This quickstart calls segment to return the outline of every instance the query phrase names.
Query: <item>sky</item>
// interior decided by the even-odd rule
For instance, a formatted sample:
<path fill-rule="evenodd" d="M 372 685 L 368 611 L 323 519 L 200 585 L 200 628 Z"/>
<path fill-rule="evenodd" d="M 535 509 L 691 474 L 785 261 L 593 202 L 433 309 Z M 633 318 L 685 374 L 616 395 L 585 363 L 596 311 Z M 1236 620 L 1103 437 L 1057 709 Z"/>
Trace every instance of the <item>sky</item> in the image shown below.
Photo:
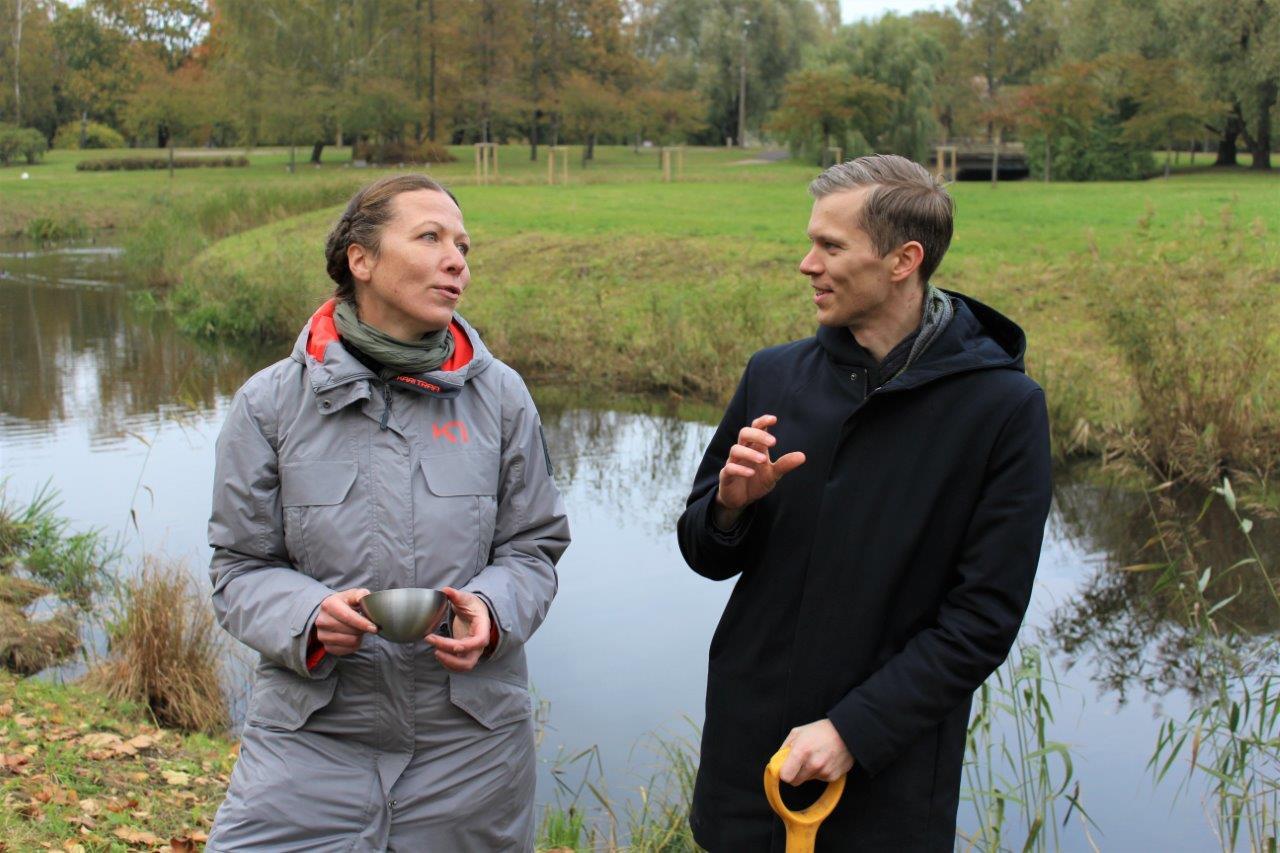
<path fill-rule="evenodd" d="M 904 14 L 922 10 L 946 8 L 955 4 L 949 0 L 840 0 L 842 20 L 846 23 L 864 19 L 878 17 L 883 13 L 891 11 Z"/>

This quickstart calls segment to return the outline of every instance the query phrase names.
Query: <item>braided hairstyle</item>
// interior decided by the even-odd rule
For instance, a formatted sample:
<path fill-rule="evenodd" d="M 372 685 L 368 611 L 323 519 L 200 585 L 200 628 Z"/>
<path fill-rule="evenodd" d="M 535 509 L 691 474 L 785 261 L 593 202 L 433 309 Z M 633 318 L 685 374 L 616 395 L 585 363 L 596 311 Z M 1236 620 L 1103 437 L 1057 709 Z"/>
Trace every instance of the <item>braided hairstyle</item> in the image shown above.
<path fill-rule="evenodd" d="M 358 191 L 349 201 L 342 215 L 327 236 L 325 248 L 327 273 L 336 285 L 334 296 L 341 301 L 355 301 L 355 282 L 348 263 L 348 246 L 360 245 L 376 257 L 383 228 L 393 215 L 392 199 L 401 193 L 422 190 L 429 190 L 445 193 L 457 204 L 457 198 L 439 182 L 423 174 L 413 173 L 382 178 Z"/>

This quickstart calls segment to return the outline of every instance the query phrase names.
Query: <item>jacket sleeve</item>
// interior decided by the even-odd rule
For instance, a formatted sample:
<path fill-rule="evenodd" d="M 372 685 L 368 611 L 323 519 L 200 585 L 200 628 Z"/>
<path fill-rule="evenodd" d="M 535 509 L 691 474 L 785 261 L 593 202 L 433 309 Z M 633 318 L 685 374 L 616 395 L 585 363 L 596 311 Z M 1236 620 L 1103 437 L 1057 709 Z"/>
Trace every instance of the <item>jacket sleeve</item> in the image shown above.
<path fill-rule="evenodd" d="M 954 570 L 953 584 L 940 606 L 935 623 L 915 636 L 894 656 L 829 710 L 828 716 L 856 761 L 872 775 L 882 770 L 905 747 L 966 700 L 1005 659 L 1014 642 L 1029 602 L 1051 498 L 1051 465 L 1044 393 L 1037 388 L 1020 402 L 1001 429 L 985 469 L 985 481 Z"/>
<path fill-rule="evenodd" d="M 291 565 L 285 545 L 277 456 L 249 402 L 245 388 L 237 393 L 217 441 L 212 511 L 208 532 L 209 543 L 213 550 L 210 573 L 213 586 L 212 601 L 218 621 L 233 637 L 261 654 L 265 659 L 309 679 L 327 676 L 334 665 L 330 655 L 313 669 L 307 667 L 307 638 L 321 602 L 335 591 L 298 571 Z"/>
<path fill-rule="evenodd" d="M 718 488 L 719 474 L 741 429 L 750 423 L 751 415 L 748 411 L 747 390 L 751 364 L 749 363 L 698 468 L 686 508 L 677 523 L 678 544 L 686 562 L 696 573 L 713 580 L 725 580 L 741 572 L 744 567 L 744 544 L 756 510 L 755 504 L 747 506 L 732 529 L 724 531 L 713 523 L 713 508 Z"/>
<path fill-rule="evenodd" d="M 495 658 L 526 642 L 543 622 L 558 589 L 558 580 L 555 566 L 571 540 L 564 504 L 553 479 L 551 465 L 536 407 L 522 381 L 513 372 L 504 381 L 502 413 L 502 452 L 496 521 L 490 563 L 462 588 L 483 598 L 499 626 L 499 642 L 490 655 Z"/>

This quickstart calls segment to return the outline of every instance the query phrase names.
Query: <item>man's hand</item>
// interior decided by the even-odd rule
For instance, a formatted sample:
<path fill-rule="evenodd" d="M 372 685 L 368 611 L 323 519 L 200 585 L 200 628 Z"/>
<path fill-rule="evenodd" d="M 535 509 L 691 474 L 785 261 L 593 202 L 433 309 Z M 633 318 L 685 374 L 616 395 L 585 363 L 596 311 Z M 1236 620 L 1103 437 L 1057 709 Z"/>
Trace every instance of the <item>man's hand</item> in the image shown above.
<path fill-rule="evenodd" d="M 355 588 L 334 593 L 322 601 L 314 626 L 315 636 L 327 653 L 338 656 L 348 655 L 359 649 L 365 633 L 376 633 L 377 627 L 360 612 L 355 609 L 363 598 L 370 594 L 369 589 Z"/>
<path fill-rule="evenodd" d="M 805 455 L 798 451 L 788 453 L 772 462 L 769 449 L 776 444 L 776 438 L 767 432 L 777 421 L 776 415 L 764 414 L 740 431 L 737 443 L 730 449 L 729 456 L 719 475 L 718 489 L 714 509 L 714 523 L 723 530 L 732 527 L 745 507 L 768 494 L 782 477 L 805 462 Z"/>
<path fill-rule="evenodd" d="M 454 615 L 451 627 L 452 638 L 430 633 L 425 639 L 436 648 L 435 655 L 442 665 L 450 671 L 465 672 L 474 668 L 489 643 L 490 635 L 490 616 L 488 608 L 484 601 L 474 594 L 447 587 L 440 590 L 452 604 Z"/>
<path fill-rule="evenodd" d="M 812 779 L 831 782 L 847 774 L 854 764 L 854 760 L 832 723 L 825 718 L 816 722 L 793 729 L 783 743 L 783 747 L 790 747 L 790 752 L 779 773 L 779 778 L 788 784 L 799 785 Z"/>

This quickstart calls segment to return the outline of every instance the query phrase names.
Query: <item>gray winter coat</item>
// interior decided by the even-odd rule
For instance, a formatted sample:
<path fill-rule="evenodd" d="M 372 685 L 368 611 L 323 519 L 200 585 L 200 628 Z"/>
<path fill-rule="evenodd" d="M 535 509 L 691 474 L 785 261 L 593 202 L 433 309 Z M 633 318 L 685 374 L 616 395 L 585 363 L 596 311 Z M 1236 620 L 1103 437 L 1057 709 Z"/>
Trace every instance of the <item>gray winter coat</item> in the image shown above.
<path fill-rule="evenodd" d="M 208 850 L 533 850 L 532 804 L 535 761 L 524 644 L 544 619 L 557 588 L 555 564 L 569 543 L 568 523 L 552 474 L 536 409 L 519 375 L 489 354 L 470 325 L 456 317 L 453 333 L 474 351 L 468 364 L 416 377 L 423 392 L 380 380 L 340 344 L 325 313 L 328 303 L 302 331 L 291 356 L 253 376 L 236 395 L 219 437 L 211 522 L 213 602 L 221 626 L 260 655 L 239 760 L 210 836 Z M 307 639 L 323 598 L 347 588 L 446 587 L 473 591 L 487 602 L 501 632 L 498 647 L 469 674 L 444 671 L 425 642 L 399 645 L 368 634 L 357 653 L 306 666 Z"/>

